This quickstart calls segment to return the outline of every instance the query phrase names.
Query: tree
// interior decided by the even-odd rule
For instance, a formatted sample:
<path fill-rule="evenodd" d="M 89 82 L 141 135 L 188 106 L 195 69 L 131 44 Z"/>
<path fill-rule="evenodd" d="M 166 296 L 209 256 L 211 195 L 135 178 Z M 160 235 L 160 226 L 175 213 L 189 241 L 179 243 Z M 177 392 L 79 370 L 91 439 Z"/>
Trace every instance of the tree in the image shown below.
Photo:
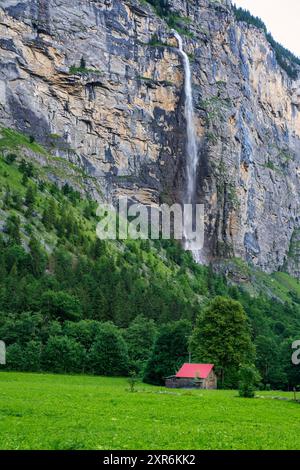
<path fill-rule="evenodd" d="M 18 158 L 16 154 L 14 153 L 10 153 L 6 155 L 5 160 L 8 165 L 12 165 L 17 159 Z"/>
<path fill-rule="evenodd" d="M 27 162 L 23 159 L 22 159 L 19 165 L 19 170 L 22 174 L 28 176 L 26 177 L 31 178 L 34 176 L 35 172 L 34 166 L 31 162 Z"/>
<path fill-rule="evenodd" d="M 41 368 L 41 361 L 42 343 L 38 341 L 30 340 L 26 345 L 23 351 L 23 356 L 24 370 L 29 371 L 38 372 Z"/>
<path fill-rule="evenodd" d="M 85 69 L 86 67 L 86 61 L 82 55 L 80 62 L 80 67 L 81 69 Z"/>
<path fill-rule="evenodd" d="M 0 245 L 0 283 L 4 283 L 2 282 L 6 279 L 7 273 L 6 265 L 5 260 L 5 256 L 3 251 L 2 250 L 1 243 Z"/>
<path fill-rule="evenodd" d="M 25 204 L 27 207 L 28 208 L 26 214 L 28 216 L 32 215 L 33 210 L 36 199 L 36 187 L 31 184 L 29 185 L 28 185 L 25 197 Z"/>
<path fill-rule="evenodd" d="M 281 369 L 283 379 L 281 384 L 276 383 L 282 387 L 286 387 L 290 390 L 294 388 L 300 386 L 300 366 L 293 364 L 292 359 L 292 355 L 294 351 L 292 348 L 294 341 L 299 339 L 299 336 L 294 336 L 294 338 L 289 338 L 282 342 L 279 348 L 279 354 L 280 358 L 279 369 Z"/>
<path fill-rule="evenodd" d="M 49 338 L 43 352 L 42 361 L 44 369 L 50 371 L 57 373 L 76 372 L 83 372 L 86 364 L 86 352 L 83 346 L 81 345 L 73 339 L 65 336 L 58 336 Z"/>
<path fill-rule="evenodd" d="M 82 320 L 78 322 L 66 321 L 63 325 L 63 331 L 64 335 L 72 338 L 83 345 L 87 349 L 85 350 L 89 350 L 94 342 L 96 337 L 101 330 L 102 325 L 100 322 L 92 320 Z"/>
<path fill-rule="evenodd" d="M 147 363 L 144 375 L 144 382 L 156 385 L 162 385 L 164 382 L 164 378 L 174 374 L 182 364 L 188 360 L 188 344 L 192 329 L 190 322 L 185 320 L 181 320 L 163 326 L 159 332 L 153 347 L 150 358 Z"/>
<path fill-rule="evenodd" d="M 35 173 L 35 169 L 33 164 L 31 162 L 27 162 L 23 159 L 22 159 L 19 165 L 19 170 L 23 175 L 22 180 L 22 184 L 25 185 L 27 184 L 28 180 L 28 179 L 33 177 Z"/>
<path fill-rule="evenodd" d="M 35 237 L 32 236 L 29 243 L 30 253 L 30 260 L 31 268 L 33 275 L 37 277 L 41 275 L 44 271 L 46 267 L 47 259 L 47 258 L 40 245 L 38 241 Z"/>
<path fill-rule="evenodd" d="M 128 373 L 129 361 L 127 347 L 119 329 L 111 323 L 103 323 L 100 330 L 97 334 L 90 350 L 89 355 L 89 366 L 91 371 L 95 374 L 99 375 L 116 376 L 127 375 Z"/>
<path fill-rule="evenodd" d="M 42 221 L 46 229 L 49 230 L 56 226 L 57 220 L 57 206 L 55 200 L 51 198 L 43 212 Z"/>
<path fill-rule="evenodd" d="M 78 320 L 81 315 L 81 307 L 78 299 L 68 293 L 64 291 L 59 291 L 57 292 L 49 290 L 44 292 L 41 299 L 41 304 L 44 313 L 49 313 L 53 317 L 59 318 L 62 320 Z"/>
<path fill-rule="evenodd" d="M 137 316 L 126 330 L 124 330 L 124 337 L 127 343 L 131 369 L 132 369 L 138 373 L 141 373 L 146 363 L 149 359 L 151 351 L 153 347 L 154 342 L 157 331 L 157 329 L 153 320 L 150 320 L 141 315 Z"/>
<path fill-rule="evenodd" d="M 225 376 L 226 370 L 231 375 L 233 371 L 238 369 L 241 364 L 252 363 L 254 356 L 254 348 L 251 341 L 250 331 L 246 315 L 241 304 L 228 298 L 222 297 L 216 297 L 204 310 L 197 318 L 196 326 L 191 339 L 191 349 L 193 357 L 196 361 L 214 363 L 221 378 L 222 387 L 225 385 Z"/>
<path fill-rule="evenodd" d="M 94 259 L 95 259 L 99 258 L 104 251 L 104 245 L 103 241 L 98 238 L 96 238 L 96 239 L 92 246 L 92 252 L 91 254 Z"/>
<path fill-rule="evenodd" d="M 19 217 L 13 214 L 7 218 L 6 225 L 6 231 L 8 235 L 10 238 L 10 244 L 15 244 L 19 245 L 21 242 L 21 237 L 20 230 L 21 222 Z"/>
<path fill-rule="evenodd" d="M 265 385 L 270 384 L 275 385 L 286 381 L 286 380 L 280 358 L 280 351 L 277 344 L 275 335 L 272 337 L 260 335 L 256 339 L 255 343 L 256 347 L 256 365 L 262 377 L 262 380 Z"/>
<path fill-rule="evenodd" d="M 11 189 L 9 185 L 6 185 L 5 188 L 5 190 L 3 198 L 3 209 L 9 209 L 12 205 L 12 198 Z"/>
<path fill-rule="evenodd" d="M 42 317 L 40 314 L 29 312 L 23 312 L 20 314 L 6 314 L 1 320 L 0 316 L 0 336 L 7 344 L 18 343 L 23 346 L 33 340 L 38 340 L 41 331 L 42 321 Z"/>
<path fill-rule="evenodd" d="M 131 393 L 135 392 L 136 390 L 135 388 L 138 381 L 138 378 L 134 370 L 129 373 L 128 383 L 129 385 L 129 389 Z"/>
<path fill-rule="evenodd" d="M 6 349 L 6 360 L 7 368 L 11 370 L 24 370 L 23 350 L 21 345 L 17 343 L 13 343 L 15 344 L 9 345 Z"/>
<path fill-rule="evenodd" d="M 170 11 L 169 0 L 147 0 L 148 2 L 149 3 L 154 7 L 157 14 L 162 17 L 166 17 Z"/>

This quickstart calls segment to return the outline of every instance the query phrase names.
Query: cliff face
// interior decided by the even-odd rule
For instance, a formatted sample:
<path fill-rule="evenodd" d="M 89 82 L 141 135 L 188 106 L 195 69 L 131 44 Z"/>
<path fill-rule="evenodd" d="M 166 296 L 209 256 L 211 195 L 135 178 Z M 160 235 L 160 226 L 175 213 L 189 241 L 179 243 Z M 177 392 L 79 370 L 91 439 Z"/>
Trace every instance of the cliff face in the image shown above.
<path fill-rule="evenodd" d="M 3 0 L 0 9 L 0 124 L 5 127 L 12 127 L 31 135 L 58 156 L 71 160 L 93 178 L 89 180 L 88 190 L 96 196 L 114 200 L 119 194 L 147 203 L 181 201 L 185 178 L 185 147 L 186 133 L 184 116 L 183 69 L 174 39 L 166 22 L 158 17 L 145 1 L 131 0 Z M 170 7 L 181 16 L 185 50 L 190 54 L 193 71 L 193 86 L 200 156 L 198 179 L 198 201 L 205 204 L 206 220 L 205 253 L 207 260 L 230 256 L 243 257 L 269 272 L 284 266 L 293 274 L 299 274 L 298 258 L 300 143 L 300 83 L 289 78 L 276 62 L 275 55 L 263 33 L 251 26 L 236 22 L 229 2 L 201 0 L 173 0 Z"/>

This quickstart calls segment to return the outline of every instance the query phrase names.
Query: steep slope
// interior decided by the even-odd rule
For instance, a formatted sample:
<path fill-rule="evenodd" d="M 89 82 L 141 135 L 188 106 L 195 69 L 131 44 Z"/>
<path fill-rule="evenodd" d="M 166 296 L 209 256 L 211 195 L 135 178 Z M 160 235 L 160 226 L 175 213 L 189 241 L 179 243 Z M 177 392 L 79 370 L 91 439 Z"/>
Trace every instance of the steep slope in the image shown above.
<path fill-rule="evenodd" d="M 186 0 L 170 0 L 168 16 L 161 19 L 146 1 L 128 0 L 65 0 L 32 0 L 28 1 L 4 0 L 1 4 L 1 93 L 0 122 L 7 128 L 13 127 L 30 135 L 56 154 L 82 168 L 90 177 L 86 189 L 95 197 L 115 198 L 125 194 L 146 204 L 164 201 L 181 201 L 185 177 L 185 135 L 183 83 L 183 68 L 171 30 L 174 25 L 184 38 L 184 46 L 193 62 L 193 85 L 197 131 L 201 146 L 201 155 L 198 178 L 198 201 L 205 203 L 206 219 L 205 253 L 207 260 L 234 256 L 240 257 L 269 272 L 284 266 L 292 274 L 298 275 L 298 252 L 293 248 L 298 235 L 299 221 L 300 98 L 298 80 L 292 80 L 276 61 L 276 56 L 263 31 L 236 21 L 230 1 Z"/>

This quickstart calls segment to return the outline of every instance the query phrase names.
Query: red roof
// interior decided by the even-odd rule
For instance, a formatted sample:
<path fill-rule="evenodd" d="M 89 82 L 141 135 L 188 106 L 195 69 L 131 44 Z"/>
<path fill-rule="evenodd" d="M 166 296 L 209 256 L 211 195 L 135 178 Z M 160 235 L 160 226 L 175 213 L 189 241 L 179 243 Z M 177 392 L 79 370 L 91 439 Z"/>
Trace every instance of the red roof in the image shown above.
<path fill-rule="evenodd" d="M 202 379 L 206 379 L 208 377 L 214 366 L 213 364 L 195 364 L 185 363 L 177 373 L 176 376 L 178 378 L 194 378 L 198 377 Z"/>

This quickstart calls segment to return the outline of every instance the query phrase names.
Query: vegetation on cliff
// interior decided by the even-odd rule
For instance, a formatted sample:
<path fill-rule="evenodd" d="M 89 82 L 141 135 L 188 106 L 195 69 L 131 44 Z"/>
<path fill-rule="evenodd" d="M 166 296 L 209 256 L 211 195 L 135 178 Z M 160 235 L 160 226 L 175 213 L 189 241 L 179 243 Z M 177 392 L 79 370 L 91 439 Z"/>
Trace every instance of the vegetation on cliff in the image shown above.
<path fill-rule="evenodd" d="M 167 24 L 170 28 L 174 29 L 181 35 L 189 37 L 193 37 L 193 33 L 189 30 L 188 26 L 191 21 L 189 17 L 179 15 L 171 10 L 169 0 L 141 0 L 145 3 L 150 4 L 153 8 L 155 12 L 160 18 L 164 19 Z"/>
<path fill-rule="evenodd" d="M 262 30 L 265 34 L 268 41 L 274 50 L 278 64 L 286 71 L 290 78 L 297 79 L 299 74 L 300 59 L 296 56 L 290 51 L 277 42 L 273 37 L 271 33 L 269 33 L 265 24 L 261 19 L 252 15 L 249 11 L 239 7 L 233 6 L 233 10 L 238 21 L 242 21 L 254 26 Z"/>
<path fill-rule="evenodd" d="M 268 32 L 266 25 L 260 18 L 253 15 L 247 10 L 233 5 L 233 11 L 237 20 L 245 22 L 262 30 L 265 34 L 268 41 L 274 50 L 278 64 L 286 71 L 290 78 L 297 79 L 299 74 L 300 59 L 294 54 L 275 40 L 270 32 Z M 189 18 L 183 17 L 173 12 L 170 7 L 170 2 L 167 0 L 142 0 L 143 2 L 148 3 L 152 6 L 156 14 L 165 20 L 170 28 L 176 29 L 180 34 L 188 36 L 194 36 L 185 25 L 189 22 Z"/>

